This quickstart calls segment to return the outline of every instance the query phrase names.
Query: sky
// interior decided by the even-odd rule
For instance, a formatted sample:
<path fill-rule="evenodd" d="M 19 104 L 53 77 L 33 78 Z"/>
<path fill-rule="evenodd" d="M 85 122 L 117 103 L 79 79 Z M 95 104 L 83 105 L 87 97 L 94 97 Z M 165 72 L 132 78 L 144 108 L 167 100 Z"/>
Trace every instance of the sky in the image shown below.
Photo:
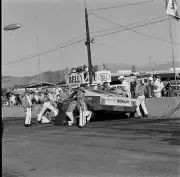
<path fill-rule="evenodd" d="M 56 70 L 74 67 L 88 63 L 87 54 L 87 49 L 85 43 L 85 35 L 84 0 L 2 0 L 2 28 L 6 25 L 14 23 L 20 23 L 22 27 L 14 31 L 10 32 L 2 30 L 2 75 L 7 76 L 31 76 L 49 70 Z M 131 30 L 127 30 L 102 36 L 99 35 L 110 32 L 125 29 L 116 24 L 123 26 L 145 20 L 149 20 L 145 22 L 133 25 L 132 27 L 157 21 L 168 19 L 166 12 L 164 0 L 155 0 L 151 2 L 116 8 L 112 8 L 101 10 L 92 10 L 99 8 L 118 6 L 144 1 L 146 0 L 87 0 L 87 6 L 89 17 L 89 25 L 91 38 L 94 38 L 94 42 L 91 46 L 92 58 L 92 64 L 113 63 L 118 63 L 131 64 L 137 66 L 141 66 L 150 64 L 149 55 L 154 63 L 160 63 L 166 60 L 172 60 L 172 46 L 174 53 L 174 58 L 180 61 L 180 44 L 180 29 L 180 22 L 171 18 L 172 39 L 175 45 L 171 45 L 169 25 L 169 20 L 137 28 Z M 4 65 L 37 54 L 37 47 L 39 47 L 39 53 L 55 49 L 60 49 L 39 56 L 40 60 L 36 57 L 12 64 Z M 169 42 L 160 41 L 140 34 L 138 32 L 164 40 Z M 61 49 L 62 46 L 78 41 L 82 41 Z M 96 16 L 97 15 L 116 23 L 115 25 Z M 180 10 L 180 0 L 177 0 L 179 12 Z M 37 62 L 40 61 L 40 70 Z M 157 17 L 161 18 L 150 20 Z M 109 29 L 103 32 L 101 30 Z M 114 30 L 108 30 L 115 28 Z"/>

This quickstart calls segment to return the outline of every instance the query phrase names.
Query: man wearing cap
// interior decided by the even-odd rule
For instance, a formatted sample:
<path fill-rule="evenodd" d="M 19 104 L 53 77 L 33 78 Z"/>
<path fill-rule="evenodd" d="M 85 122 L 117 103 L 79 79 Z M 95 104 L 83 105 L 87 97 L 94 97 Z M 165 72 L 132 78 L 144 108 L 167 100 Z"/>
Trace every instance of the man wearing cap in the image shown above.
<path fill-rule="evenodd" d="M 130 86 L 130 84 L 126 81 L 124 76 L 120 76 L 119 78 L 118 76 L 118 80 L 120 80 L 123 88 L 123 91 L 125 91 L 129 99 L 131 97 Z"/>
<path fill-rule="evenodd" d="M 154 97 L 157 98 L 161 98 L 161 94 L 162 86 L 157 76 L 154 76 L 153 79 L 154 80 L 153 87 Z"/>
<path fill-rule="evenodd" d="M 25 110 L 26 114 L 26 116 L 24 126 L 26 127 L 30 127 L 31 125 L 31 111 L 32 103 L 30 95 L 30 91 L 26 90 L 23 98 L 22 99 L 22 104 Z"/>

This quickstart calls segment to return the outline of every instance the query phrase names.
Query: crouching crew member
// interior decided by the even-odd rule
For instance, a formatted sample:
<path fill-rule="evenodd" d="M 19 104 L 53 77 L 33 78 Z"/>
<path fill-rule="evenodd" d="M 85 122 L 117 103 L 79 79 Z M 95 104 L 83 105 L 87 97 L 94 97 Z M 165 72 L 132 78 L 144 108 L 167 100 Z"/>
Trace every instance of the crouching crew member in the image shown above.
<path fill-rule="evenodd" d="M 25 91 L 24 97 L 22 99 L 22 104 L 25 110 L 26 114 L 26 116 L 24 126 L 26 127 L 30 127 L 31 125 L 31 113 L 32 103 L 30 95 L 30 92 L 29 91 Z"/>
<path fill-rule="evenodd" d="M 87 122 L 89 122 L 92 115 L 92 112 L 88 110 L 86 103 L 84 101 L 84 92 L 85 94 L 84 88 L 79 88 L 77 91 L 77 93 L 74 98 L 69 104 L 67 109 L 66 114 L 70 120 L 69 122 L 68 120 L 68 125 L 70 126 L 74 124 L 76 116 L 75 118 L 74 116 L 74 112 L 77 108 L 78 109 L 79 115 L 79 127 L 83 127 Z"/>
<path fill-rule="evenodd" d="M 92 112 L 87 110 L 87 106 L 85 102 L 85 97 L 84 92 L 85 94 L 85 90 L 83 87 L 79 89 L 77 93 L 77 105 L 79 112 L 79 128 L 83 127 L 87 122 L 88 121 L 90 120 L 92 113 Z"/>
<path fill-rule="evenodd" d="M 74 114 L 73 113 L 74 111 L 77 107 L 77 101 L 76 100 L 72 100 L 69 104 L 67 109 L 66 114 L 70 120 L 68 121 L 68 125 L 71 126 L 73 125 L 74 121 Z"/>
<path fill-rule="evenodd" d="M 43 106 L 39 114 L 38 115 L 38 120 L 37 118 L 38 123 L 42 123 L 42 118 L 45 118 L 43 116 L 47 109 L 51 110 L 54 114 L 54 116 L 57 116 L 58 114 L 58 110 L 54 107 L 56 107 L 56 104 L 53 99 L 54 99 L 52 95 L 50 94 L 46 96 L 45 97 L 45 98 Z M 47 121 L 44 122 L 49 123 Z"/>

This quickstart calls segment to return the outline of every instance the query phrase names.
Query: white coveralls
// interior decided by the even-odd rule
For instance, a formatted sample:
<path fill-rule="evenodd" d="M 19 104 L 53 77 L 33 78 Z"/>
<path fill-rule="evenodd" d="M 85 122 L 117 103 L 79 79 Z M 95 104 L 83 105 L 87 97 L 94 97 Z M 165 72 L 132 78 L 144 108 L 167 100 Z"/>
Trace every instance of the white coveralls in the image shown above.
<path fill-rule="evenodd" d="M 68 108 L 66 112 L 66 115 L 69 117 L 70 121 L 68 121 L 68 125 L 71 126 L 74 122 L 74 117 L 73 112 L 76 108 L 77 107 L 78 107 L 79 113 L 79 127 L 83 127 L 88 121 L 89 123 L 92 113 L 90 110 L 89 112 L 86 105 L 79 97 L 78 101 L 71 101 L 69 104 Z"/>
<path fill-rule="evenodd" d="M 148 116 L 148 112 L 147 109 L 145 105 L 145 95 L 141 95 L 143 96 L 139 96 L 138 95 L 136 104 L 137 108 L 136 109 L 138 116 L 141 116 L 140 106 L 140 104 L 142 108 L 146 116 L 147 114 Z"/>
<path fill-rule="evenodd" d="M 128 96 L 128 98 L 131 98 L 130 85 L 126 80 L 123 80 L 122 84 L 123 88 L 123 89 L 126 93 Z"/>
<path fill-rule="evenodd" d="M 90 120 L 92 113 L 91 111 L 88 111 L 86 103 L 84 101 L 84 95 L 83 91 L 79 91 L 78 96 L 78 101 L 79 117 L 79 127 L 83 127 L 87 122 L 88 121 Z"/>
<path fill-rule="evenodd" d="M 58 114 L 58 110 L 51 104 L 51 100 L 53 101 L 51 96 L 50 98 L 49 96 L 49 99 L 50 101 L 48 101 L 44 103 L 42 108 L 39 114 L 38 115 L 38 119 L 36 120 L 41 121 L 43 122 L 41 123 L 48 123 L 48 119 L 46 118 L 45 120 L 45 117 L 43 115 L 47 109 L 50 109 L 54 114 L 56 117 Z M 43 117 L 43 121 L 42 119 Z M 49 121 L 50 123 L 50 120 Z"/>
<path fill-rule="evenodd" d="M 70 102 L 67 109 L 66 114 L 70 120 L 69 122 L 68 120 L 68 125 L 71 126 L 72 126 L 73 122 L 74 124 L 74 119 L 73 112 L 76 108 L 77 104 L 77 101 L 74 101 L 74 100 Z"/>
<path fill-rule="evenodd" d="M 161 98 L 161 94 L 162 86 L 159 80 L 157 78 L 156 81 L 154 83 L 154 91 L 153 89 L 154 93 L 154 97 L 157 98 Z"/>
<path fill-rule="evenodd" d="M 25 125 L 30 125 L 31 123 L 31 107 L 27 107 L 25 108 L 26 110 L 26 116 L 25 121 Z M 27 100 L 30 106 L 32 105 L 32 103 L 30 97 L 31 96 L 26 95 Z"/>
<path fill-rule="evenodd" d="M 145 86 L 143 85 L 137 85 L 135 91 L 135 92 L 137 96 L 136 106 L 137 106 L 136 110 L 139 118 L 140 115 L 141 117 L 140 104 L 142 108 L 146 116 L 147 114 L 148 116 L 148 112 L 147 109 L 145 105 Z"/>
<path fill-rule="evenodd" d="M 92 112 L 87 110 L 87 107 L 85 103 L 82 103 L 80 107 L 79 105 L 79 114 L 80 112 L 79 119 L 79 126 L 82 127 L 88 122 L 89 122 L 92 114 Z"/>

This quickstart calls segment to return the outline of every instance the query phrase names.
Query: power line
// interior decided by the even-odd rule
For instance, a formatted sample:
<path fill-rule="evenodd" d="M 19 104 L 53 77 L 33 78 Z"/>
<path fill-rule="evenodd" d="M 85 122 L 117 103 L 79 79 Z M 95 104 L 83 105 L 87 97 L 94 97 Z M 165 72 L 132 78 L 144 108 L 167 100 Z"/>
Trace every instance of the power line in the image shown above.
<path fill-rule="evenodd" d="M 136 28 L 147 26 L 153 24 L 155 24 L 161 22 L 169 20 L 167 19 L 163 19 L 165 20 L 161 20 L 153 22 L 146 24 L 141 25 L 129 28 L 123 29 L 124 30 L 119 30 L 112 32 L 102 34 L 98 35 L 92 36 L 92 38 L 95 38 L 104 36 L 113 34 L 125 31 L 130 30 Z M 158 38 L 154 37 L 144 34 L 145 35 L 152 38 L 163 41 L 164 42 L 171 44 L 170 42 L 163 40 L 162 40 Z M 173 44 L 176 45 L 180 45 L 180 44 Z"/>
<path fill-rule="evenodd" d="M 127 27 L 138 23 L 145 22 L 145 21 L 157 19 L 162 17 L 164 16 L 160 16 L 158 17 L 149 19 L 133 23 L 129 24 L 125 26 L 122 27 L 127 29 L 115 31 L 114 32 L 106 33 L 98 35 L 93 36 L 93 38 L 104 36 L 116 33 L 122 32 L 128 30 L 129 30 L 140 27 L 149 25 L 168 20 L 169 19 L 166 19 L 150 23 L 141 25 L 135 27 L 127 28 Z M 81 36 L 74 38 L 66 42 L 66 45 L 58 47 L 53 49 L 47 50 L 43 52 L 39 53 L 39 56 L 45 54 L 55 51 L 60 49 L 65 48 L 72 45 L 79 43 L 85 40 L 85 38 L 74 42 L 69 44 L 68 43 L 76 39 L 78 39 L 84 37 L 84 35 L 81 35 Z M 27 60 L 32 58 L 37 57 L 37 53 L 35 54 L 33 54 L 29 56 L 23 57 L 22 59 L 15 61 L 10 62 L 3 65 L 1 66 L 11 65 L 9 64 L 19 63 L 19 62 Z M 102 30 L 89 33 L 91 34 L 95 34 L 94 33 L 106 31 L 106 29 Z M 142 34 L 152 38 L 157 38 L 155 39 L 159 40 L 159 38 L 154 37 L 144 34 Z M 168 43 L 170 42 L 166 41 L 160 40 L 167 43 Z M 97 16 L 97 14 L 94 14 L 93 12 L 93 14 Z M 112 22 L 110 23 L 116 23 L 114 22 L 110 21 Z M 115 24 L 119 26 L 121 25 L 117 24 Z M 112 29 L 116 29 L 118 28 L 114 28 Z M 180 45 L 180 44 L 176 44 L 176 45 Z M 106 20 L 108 20 L 107 18 Z"/>
<path fill-rule="evenodd" d="M 130 6 L 135 5 L 146 3 L 154 1 L 155 0 L 147 0 L 149 1 L 144 1 L 132 3 L 123 5 L 112 6 L 110 7 L 99 8 L 88 10 L 90 12 L 94 11 L 105 10 L 114 8 L 118 8 Z"/>
<path fill-rule="evenodd" d="M 170 42 L 156 37 L 148 35 L 144 33 L 137 31 L 133 29 L 129 29 L 126 27 L 122 25 L 116 23 L 112 21 L 98 15 L 94 13 L 91 13 L 94 15 L 99 18 L 109 22 L 123 28 L 127 30 L 129 30 L 139 34 L 153 39 L 158 40 L 162 42 L 170 43 L 171 44 Z"/>
<path fill-rule="evenodd" d="M 166 21 L 169 19 L 165 19 L 165 20 L 158 21 L 142 25 L 140 25 L 135 27 L 127 28 L 123 30 L 120 30 L 108 33 L 97 35 L 96 35 L 91 38 L 95 38 L 104 36 L 117 33 L 125 31 L 136 28 L 149 25 L 152 24 L 154 24 L 160 22 Z M 39 56 L 45 54 L 58 50 L 62 48 L 66 48 L 67 47 L 81 42 L 85 40 L 86 39 L 82 39 L 80 40 L 79 40 L 69 44 L 56 48 L 49 50 L 48 50 L 44 52 L 39 53 Z M 30 55 L 32 56 L 24 57 L 22 59 L 15 61 L 10 62 L 3 65 L 1 66 L 6 66 L 11 64 L 18 63 L 23 61 L 28 60 L 37 56 L 37 52 L 36 54 Z M 82 37 L 83 36 L 79 36 L 78 38 Z M 71 41 L 73 40 L 70 40 L 67 42 Z M 180 44 L 176 44 L 179 45 L 180 45 Z"/>
<path fill-rule="evenodd" d="M 166 15 L 162 15 L 164 16 L 159 16 L 154 18 L 150 18 L 145 20 L 140 21 L 131 23 L 132 24 L 125 25 L 125 27 L 127 27 L 138 24 L 143 22 L 147 22 L 153 20 L 160 19 L 158 18 L 166 17 Z M 90 34 L 94 34 L 95 33 L 109 31 L 117 29 L 119 29 L 119 26 L 117 27 L 107 29 L 97 30 L 99 31 L 90 32 Z M 94 14 L 93 12 L 92 14 Z"/>
<path fill-rule="evenodd" d="M 62 49 L 70 46 L 81 42 L 85 40 L 83 39 L 84 40 L 80 40 L 66 45 L 56 48 L 43 52 L 42 52 L 38 54 L 39 56 L 42 55 L 52 52 L 54 52 L 54 51 Z M 23 61 L 28 60 L 37 56 L 37 54 L 34 54 L 34 55 L 27 57 L 23 57 L 22 59 L 15 61 L 10 62 L 3 65 L 2 66 L 10 65 L 11 64 L 18 63 Z"/>

